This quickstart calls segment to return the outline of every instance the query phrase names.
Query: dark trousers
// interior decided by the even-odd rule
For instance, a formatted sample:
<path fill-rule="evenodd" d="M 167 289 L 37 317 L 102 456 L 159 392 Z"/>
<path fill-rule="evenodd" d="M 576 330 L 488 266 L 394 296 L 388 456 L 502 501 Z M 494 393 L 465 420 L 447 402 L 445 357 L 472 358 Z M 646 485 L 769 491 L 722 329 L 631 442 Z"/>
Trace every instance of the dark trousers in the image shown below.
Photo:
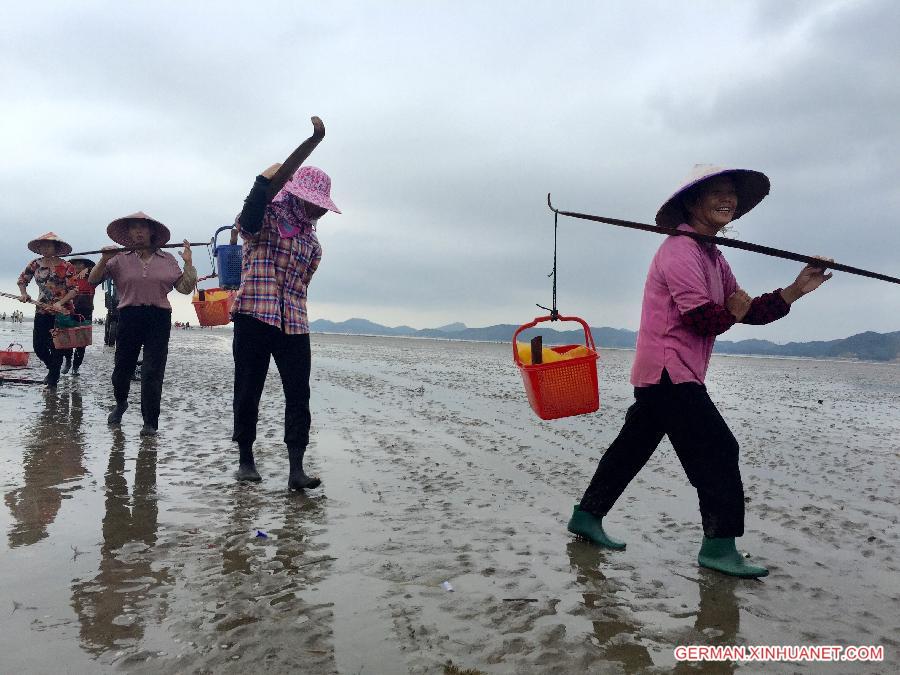
<path fill-rule="evenodd" d="M 61 366 L 63 361 L 63 351 L 54 348 L 51 331 L 55 326 L 55 314 L 36 313 L 34 318 L 33 331 L 33 348 L 36 355 L 45 365 L 49 369 L 47 383 L 56 384 L 60 377 Z"/>
<path fill-rule="evenodd" d="M 624 425 L 618 436 L 602 457 L 591 482 L 581 501 L 580 508 L 598 517 L 606 514 L 628 485 L 650 458 L 664 435 L 668 436 L 691 483 L 697 490 L 704 532 L 707 537 L 740 537 L 744 530 L 744 496 L 738 461 L 739 448 L 736 440 L 710 398 L 704 385 L 693 383 L 673 384 L 665 370 L 660 384 L 635 389 L 635 402 L 627 412 Z"/>
<path fill-rule="evenodd" d="M 144 423 L 157 428 L 171 325 L 171 310 L 150 306 L 135 306 L 120 309 L 114 368 L 112 378 L 115 400 L 118 405 L 127 403 L 131 382 L 140 353 L 143 346 L 143 360 L 141 370 L 141 410 Z"/>
<path fill-rule="evenodd" d="M 260 402 L 271 358 L 273 356 L 281 378 L 285 399 L 285 429 L 284 440 L 289 448 L 305 448 L 308 443 L 311 415 L 309 409 L 311 354 L 309 334 L 288 335 L 278 328 L 244 314 L 236 314 L 234 318 L 233 352 L 235 367 L 234 394 L 234 430 L 233 439 L 241 446 L 251 446 L 255 440 Z"/>

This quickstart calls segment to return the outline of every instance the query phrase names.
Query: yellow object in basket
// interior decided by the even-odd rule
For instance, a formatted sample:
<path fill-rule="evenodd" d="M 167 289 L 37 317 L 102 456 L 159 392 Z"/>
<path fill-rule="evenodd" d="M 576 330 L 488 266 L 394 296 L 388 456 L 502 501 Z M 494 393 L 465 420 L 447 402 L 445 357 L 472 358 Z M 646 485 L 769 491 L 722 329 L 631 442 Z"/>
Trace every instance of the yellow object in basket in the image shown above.
<path fill-rule="evenodd" d="M 203 289 L 203 301 L 208 302 L 213 302 L 223 300 L 229 298 L 229 292 L 230 291 L 216 288 L 211 289 Z M 194 302 L 200 301 L 198 292 L 195 291 L 193 298 Z"/>
<path fill-rule="evenodd" d="M 562 354 L 555 351 L 548 347 L 542 347 L 542 364 L 550 363 L 582 357 L 588 356 L 590 352 L 586 346 L 578 346 Z M 531 365 L 531 348 L 530 343 L 516 342 L 519 359 L 526 365 Z"/>

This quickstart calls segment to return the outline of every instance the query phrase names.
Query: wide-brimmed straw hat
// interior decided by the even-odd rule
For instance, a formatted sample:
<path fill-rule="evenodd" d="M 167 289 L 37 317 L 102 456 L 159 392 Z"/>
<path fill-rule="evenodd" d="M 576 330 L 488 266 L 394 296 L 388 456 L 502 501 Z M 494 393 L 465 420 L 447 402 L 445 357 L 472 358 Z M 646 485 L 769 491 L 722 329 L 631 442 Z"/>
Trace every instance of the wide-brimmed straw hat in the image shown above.
<path fill-rule="evenodd" d="M 765 174 L 752 170 L 721 167 L 707 164 L 697 164 L 678 189 L 666 200 L 657 213 L 655 221 L 658 226 L 663 227 L 675 228 L 686 221 L 687 217 L 683 203 L 683 198 L 688 192 L 697 187 L 703 182 L 718 176 L 727 175 L 733 178 L 737 195 L 737 206 L 732 220 L 736 220 L 754 208 L 769 193 L 770 181 Z"/>
<path fill-rule="evenodd" d="M 31 251 L 40 254 L 41 252 L 37 247 L 40 242 L 53 242 L 56 246 L 56 255 L 66 255 L 72 251 L 71 245 L 64 241 L 51 231 L 30 241 L 27 246 Z"/>
<path fill-rule="evenodd" d="M 86 267 L 91 268 L 95 266 L 96 262 L 90 258 L 80 257 L 76 257 L 68 259 L 70 264 L 80 263 L 85 265 Z"/>
<path fill-rule="evenodd" d="M 331 178 L 322 170 L 313 166 L 302 166 L 282 188 L 282 192 L 287 192 L 303 200 L 336 213 L 342 213 L 330 198 Z"/>
<path fill-rule="evenodd" d="M 128 226 L 133 223 L 138 222 L 144 223 L 150 226 L 152 231 L 153 243 L 156 246 L 161 246 L 168 242 L 171 237 L 170 230 L 160 222 L 141 211 L 137 212 L 117 219 L 111 222 L 107 228 L 107 235 L 114 241 L 124 246 L 129 246 L 133 243 L 128 235 Z"/>

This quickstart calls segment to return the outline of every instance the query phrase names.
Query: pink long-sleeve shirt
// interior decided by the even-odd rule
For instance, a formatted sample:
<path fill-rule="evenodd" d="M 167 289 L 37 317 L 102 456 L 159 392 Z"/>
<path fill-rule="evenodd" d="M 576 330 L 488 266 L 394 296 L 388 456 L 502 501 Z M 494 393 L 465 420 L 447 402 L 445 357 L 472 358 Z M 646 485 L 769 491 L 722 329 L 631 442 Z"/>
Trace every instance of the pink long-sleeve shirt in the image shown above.
<path fill-rule="evenodd" d="M 700 335 L 689 327 L 681 318 L 684 313 L 710 302 L 720 305 L 739 287 L 726 259 L 715 245 L 702 243 L 686 236 L 668 236 L 660 247 L 652 261 L 645 285 L 640 326 L 630 382 L 637 387 L 659 384 L 664 368 L 674 384 L 692 382 L 703 384 L 715 341 L 715 335 Z M 681 224 L 679 230 L 693 230 L 686 224 Z"/>

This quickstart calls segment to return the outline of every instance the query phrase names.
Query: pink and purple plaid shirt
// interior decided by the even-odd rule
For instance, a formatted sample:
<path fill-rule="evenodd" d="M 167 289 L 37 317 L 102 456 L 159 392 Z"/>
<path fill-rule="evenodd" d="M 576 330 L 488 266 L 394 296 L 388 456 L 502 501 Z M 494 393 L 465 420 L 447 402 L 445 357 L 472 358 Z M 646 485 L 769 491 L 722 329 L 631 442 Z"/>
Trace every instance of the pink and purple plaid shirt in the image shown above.
<path fill-rule="evenodd" d="M 254 235 L 242 233 L 244 239 L 241 281 L 232 309 L 232 314 L 244 314 L 281 329 L 287 334 L 309 334 L 307 310 L 307 287 L 321 260 L 322 250 L 312 224 L 301 220 L 299 213 L 285 202 L 273 202 L 267 206 L 260 232 Z M 288 231 L 300 228 L 294 236 L 286 237 L 279 233 L 279 224 Z"/>

